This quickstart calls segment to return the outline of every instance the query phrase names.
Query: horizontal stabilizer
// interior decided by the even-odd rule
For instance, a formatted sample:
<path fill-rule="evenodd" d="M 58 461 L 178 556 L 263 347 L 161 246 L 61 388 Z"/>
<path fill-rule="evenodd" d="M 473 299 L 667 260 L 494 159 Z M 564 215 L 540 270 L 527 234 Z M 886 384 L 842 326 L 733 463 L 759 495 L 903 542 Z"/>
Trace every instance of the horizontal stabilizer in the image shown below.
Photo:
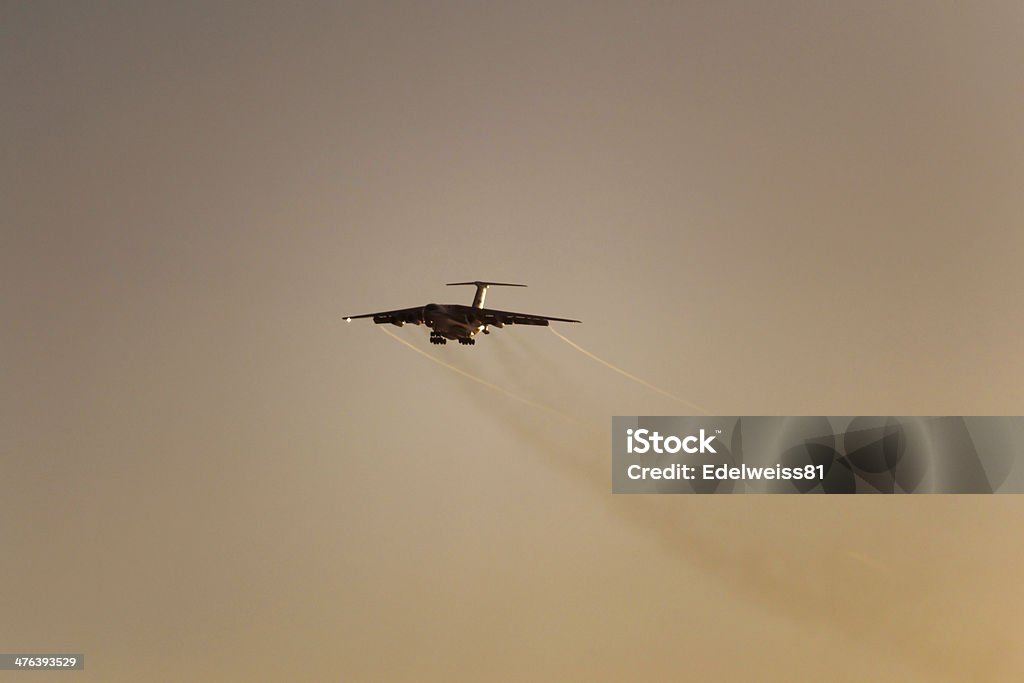
<path fill-rule="evenodd" d="M 502 286 L 521 287 L 525 287 L 528 285 L 522 284 L 505 283 L 481 281 L 470 281 L 466 282 L 447 283 L 447 286 L 469 285 L 482 286 Z"/>
<path fill-rule="evenodd" d="M 526 285 L 520 284 L 479 281 L 471 281 L 467 282 L 447 283 L 447 286 L 470 285 L 475 285 L 477 289 L 472 305 L 475 308 L 482 308 L 484 304 L 487 288 L 490 286 L 526 287 Z"/>

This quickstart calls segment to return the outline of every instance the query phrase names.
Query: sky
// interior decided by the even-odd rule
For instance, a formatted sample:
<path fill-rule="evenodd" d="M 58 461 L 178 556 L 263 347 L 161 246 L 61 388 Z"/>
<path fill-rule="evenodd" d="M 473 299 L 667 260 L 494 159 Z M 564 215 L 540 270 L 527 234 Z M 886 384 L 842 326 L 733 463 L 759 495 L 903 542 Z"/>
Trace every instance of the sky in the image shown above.
<path fill-rule="evenodd" d="M 1024 10 L 1018 2 L 513 2 L 22 2 L 0 1 L 0 454 L 4 495 L 0 499 L 0 652 L 84 652 L 84 681 L 421 680 L 1017 680 L 1024 675 L 1023 500 L 1018 496 L 801 497 L 797 496 L 611 496 L 611 415 L 692 414 L 691 402 L 719 415 L 1018 415 L 1024 413 L 1024 360 L 1020 357 L 1024 187 Z M 585 349 L 679 398 L 680 402 L 608 370 L 541 327 L 498 329 L 472 347 L 430 345 L 423 327 L 386 328 L 429 355 L 501 388 L 498 392 L 414 353 L 367 320 L 344 323 L 342 316 L 427 304 L 470 302 L 473 290 L 443 284 L 474 279 L 527 283 L 528 289 L 491 289 L 491 307 L 583 320 L 557 329 Z"/>

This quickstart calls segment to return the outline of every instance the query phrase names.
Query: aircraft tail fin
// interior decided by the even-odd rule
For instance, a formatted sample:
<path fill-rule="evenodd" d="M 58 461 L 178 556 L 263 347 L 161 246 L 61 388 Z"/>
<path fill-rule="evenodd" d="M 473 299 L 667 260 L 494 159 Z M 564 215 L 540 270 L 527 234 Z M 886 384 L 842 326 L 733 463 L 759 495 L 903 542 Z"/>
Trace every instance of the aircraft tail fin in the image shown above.
<path fill-rule="evenodd" d="M 481 281 L 469 281 L 467 282 L 447 283 L 447 286 L 475 285 L 477 289 L 472 305 L 475 308 L 483 308 L 487 289 L 490 286 L 527 287 L 523 284 L 504 283 Z"/>

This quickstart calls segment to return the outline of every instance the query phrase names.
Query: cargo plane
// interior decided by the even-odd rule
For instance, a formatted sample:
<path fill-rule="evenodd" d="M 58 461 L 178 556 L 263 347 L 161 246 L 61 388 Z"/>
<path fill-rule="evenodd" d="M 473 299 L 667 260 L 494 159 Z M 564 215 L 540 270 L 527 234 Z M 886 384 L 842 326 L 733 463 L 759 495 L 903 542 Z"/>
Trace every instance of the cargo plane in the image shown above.
<path fill-rule="evenodd" d="M 371 317 L 376 324 L 388 323 L 401 327 L 407 324 L 424 325 L 431 329 L 430 340 L 432 344 L 446 344 L 448 340 L 455 340 L 464 345 L 475 345 L 474 336 L 480 332 L 489 335 L 491 327 L 498 328 L 513 324 L 543 326 L 548 326 L 550 321 L 574 323 L 579 323 L 579 320 L 520 313 L 483 308 L 488 287 L 495 286 L 526 287 L 521 284 L 476 281 L 451 283 L 446 286 L 475 285 L 476 293 L 471 305 L 430 303 L 425 306 L 345 317 L 346 321 Z"/>

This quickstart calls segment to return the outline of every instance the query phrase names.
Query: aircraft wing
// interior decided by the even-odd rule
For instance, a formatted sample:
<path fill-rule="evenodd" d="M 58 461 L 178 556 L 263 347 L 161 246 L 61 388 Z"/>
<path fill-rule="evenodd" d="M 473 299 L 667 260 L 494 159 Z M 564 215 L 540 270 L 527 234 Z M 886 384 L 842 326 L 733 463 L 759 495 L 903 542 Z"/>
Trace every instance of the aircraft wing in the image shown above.
<path fill-rule="evenodd" d="M 548 326 L 550 321 L 577 323 L 582 322 L 577 320 L 554 317 L 520 313 L 481 308 L 474 311 L 476 317 L 481 323 L 498 327 L 511 324 Z"/>
<path fill-rule="evenodd" d="M 423 324 L 423 307 L 412 308 L 381 312 L 352 316 L 345 316 L 345 321 L 364 318 L 372 318 L 375 323 L 380 324 L 388 323 L 400 326 L 406 324 Z"/>

